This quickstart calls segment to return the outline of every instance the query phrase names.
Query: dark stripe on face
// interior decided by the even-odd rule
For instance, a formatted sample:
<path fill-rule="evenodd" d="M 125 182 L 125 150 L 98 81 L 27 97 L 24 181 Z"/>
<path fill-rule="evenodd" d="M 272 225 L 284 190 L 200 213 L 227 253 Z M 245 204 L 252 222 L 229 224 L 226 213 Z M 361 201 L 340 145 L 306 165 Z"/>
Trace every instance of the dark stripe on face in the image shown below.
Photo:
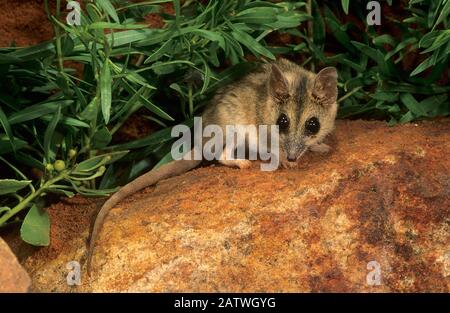
<path fill-rule="evenodd" d="M 256 84 L 252 87 L 259 92 L 256 93 L 256 101 L 257 99 L 256 110 L 257 120 L 259 124 L 260 124 L 264 123 L 265 119 L 265 114 L 266 104 L 268 97 L 268 87 L 266 83 L 267 82 L 261 82 L 263 83 Z M 275 124 L 275 121 L 271 122 Z"/>
<path fill-rule="evenodd" d="M 295 89 L 295 99 L 297 107 L 297 122 L 301 121 L 300 120 L 300 117 L 304 109 L 304 105 L 307 98 L 307 85 L 308 79 L 306 75 L 300 75 L 296 80 L 294 85 Z"/>

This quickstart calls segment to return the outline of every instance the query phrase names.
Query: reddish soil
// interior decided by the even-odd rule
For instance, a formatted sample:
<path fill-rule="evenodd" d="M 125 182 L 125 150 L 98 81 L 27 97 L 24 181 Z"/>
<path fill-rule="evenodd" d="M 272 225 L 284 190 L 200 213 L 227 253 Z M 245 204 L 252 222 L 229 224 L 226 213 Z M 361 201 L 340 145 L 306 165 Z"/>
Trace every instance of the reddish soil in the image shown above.
<path fill-rule="evenodd" d="M 0 46 L 5 47 L 10 46 L 15 43 L 16 46 L 22 46 L 33 45 L 49 39 L 52 37 L 53 33 L 52 27 L 46 16 L 44 8 L 44 0 L 2 0 L 0 3 L 0 14 L 1 18 L 0 29 Z"/>
<path fill-rule="evenodd" d="M 0 3 L 0 16 L 2 17 L 0 23 L 0 47 L 7 47 L 12 45 L 23 46 L 34 45 L 52 38 L 53 34 L 52 26 L 45 13 L 44 0 L 2 0 Z M 145 21 L 152 27 L 160 29 L 163 25 L 163 19 L 157 14 L 149 14 Z M 171 4 L 166 3 L 162 5 L 164 13 L 173 14 L 174 10 Z M 50 7 L 54 8 L 55 0 L 49 0 Z"/>

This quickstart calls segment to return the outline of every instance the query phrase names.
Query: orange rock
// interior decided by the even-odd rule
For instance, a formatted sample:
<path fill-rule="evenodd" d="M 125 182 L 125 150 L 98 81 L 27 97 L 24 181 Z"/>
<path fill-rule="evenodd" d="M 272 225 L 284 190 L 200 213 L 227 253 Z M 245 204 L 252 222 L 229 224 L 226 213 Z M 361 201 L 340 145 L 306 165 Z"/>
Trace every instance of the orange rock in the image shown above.
<path fill-rule="evenodd" d="M 86 230 L 83 237 L 67 241 L 67 248 L 51 259 L 32 257 L 25 262 L 38 291 L 67 291 L 74 287 L 78 291 L 225 292 L 351 292 L 450 292 L 450 122 L 449 118 L 391 127 L 382 122 L 354 121 L 338 121 L 335 133 L 327 142 L 334 148 L 326 155 L 306 153 L 297 169 L 261 172 L 257 163 L 252 169 L 241 170 L 215 166 L 204 167 L 161 182 L 128 199 L 112 210 L 100 236 L 94 260 L 92 278 L 83 275 L 81 286 L 68 287 L 63 278 L 66 263 L 72 260 L 84 262 Z"/>
<path fill-rule="evenodd" d="M 31 281 L 29 276 L 19 263 L 16 257 L 12 252 L 7 244 L 0 238 L 0 293 L 20 293 L 29 292 L 31 285 Z"/>

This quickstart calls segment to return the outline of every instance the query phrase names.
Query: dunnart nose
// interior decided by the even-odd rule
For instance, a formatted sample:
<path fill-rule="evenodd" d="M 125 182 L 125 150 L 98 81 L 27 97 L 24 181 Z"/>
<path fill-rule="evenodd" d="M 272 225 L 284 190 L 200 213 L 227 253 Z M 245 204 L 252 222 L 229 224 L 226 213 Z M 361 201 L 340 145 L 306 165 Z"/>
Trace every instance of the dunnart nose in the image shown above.
<path fill-rule="evenodd" d="M 287 158 L 289 162 L 295 162 L 297 158 L 295 157 L 297 156 L 290 155 L 289 154 Z"/>

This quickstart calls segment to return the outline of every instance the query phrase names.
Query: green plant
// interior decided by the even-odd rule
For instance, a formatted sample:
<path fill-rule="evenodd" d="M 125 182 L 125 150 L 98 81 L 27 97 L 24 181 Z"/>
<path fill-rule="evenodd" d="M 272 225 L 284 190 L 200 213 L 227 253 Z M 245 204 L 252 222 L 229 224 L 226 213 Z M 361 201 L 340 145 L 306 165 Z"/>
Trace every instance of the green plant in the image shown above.
<path fill-rule="evenodd" d="M 100 0 L 86 3 L 81 18 L 82 26 L 68 26 L 61 17 L 61 1 L 57 0 L 54 16 L 45 0 L 48 15 L 54 26 L 55 40 L 26 48 L 4 48 L 0 50 L 0 120 L 3 131 L 0 135 L 0 159 L 9 179 L 0 180 L 0 227 L 22 219 L 22 212 L 28 211 L 22 222 L 21 235 L 24 240 L 35 245 L 47 245 L 49 241 L 49 219 L 45 210 L 50 194 L 98 196 L 108 195 L 119 185 L 152 168 L 170 160 L 169 148 L 172 141 L 170 134 L 171 125 L 182 122 L 190 125 L 191 119 L 202 107 L 216 89 L 252 68 L 252 63 L 246 61 L 245 57 L 252 54 L 257 57 L 276 58 L 264 38 L 271 32 L 295 28 L 310 18 L 304 11 L 305 3 L 270 3 L 259 1 L 211 1 L 204 5 L 199 2 L 159 1 L 140 2 Z M 160 126 L 161 130 L 131 142 L 113 143 L 111 139 L 134 112 L 143 112 L 153 122 Z M 166 25 L 160 29 L 150 28 L 143 23 L 143 17 L 152 12 L 160 12 Z M 160 11 L 160 3 L 172 2 L 175 16 Z M 69 64 L 83 64 L 82 73 L 75 71 Z M 223 70 L 227 63 L 232 64 L 230 68 Z"/>
<path fill-rule="evenodd" d="M 154 167 L 170 161 L 171 126 L 178 123 L 192 124 L 192 117 L 199 114 L 216 89 L 244 74 L 255 66 L 249 59 L 274 59 L 276 55 L 283 55 L 313 71 L 328 65 L 339 68 L 340 118 L 375 118 L 385 120 L 392 124 L 450 114 L 448 95 L 450 35 L 448 28 L 450 0 L 401 0 L 395 5 L 390 1 L 383 5 L 382 26 L 366 26 L 366 2 L 357 0 L 321 1 L 312 0 L 279 2 L 248 0 L 173 1 L 165 0 L 142 1 L 112 0 L 85 1 L 80 26 L 68 26 L 62 17 L 61 0 L 56 0 L 56 12 L 51 13 L 45 0 L 48 16 L 54 26 L 55 39 L 35 46 L 24 48 L 9 47 L 0 49 L 0 167 L 6 179 L 0 181 L 0 227 L 22 220 L 22 238 L 35 245 L 48 245 L 49 219 L 44 209 L 48 204 L 52 194 L 98 196 L 108 195 L 117 187 Z M 159 129 L 141 138 L 127 142 L 114 140 L 118 132 L 138 112 Z M 163 20 L 163 28 L 149 28 L 144 21 L 149 13 L 159 15 Z M 162 10 L 161 5 L 168 5 L 173 9 L 173 14 Z M 82 65 L 82 70 L 75 71 L 73 64 Z"/>
<path fill-rule="evenodd" d="M 342 0 L 340 4 L 332 1 L 324 1 L 320 7 L 317 1 L 311 0 L 311 13 L 314 18 L 314 24 L 307 33 L 296 30 L 289 31 L 294 35 L 299 36 L 305 40 L 295 48 L 310 57 L 303 63 L 312 68 L 327 65 L 334 65 L 338 67 L 341 92 L 339 118 L 357 117 L 385 119 L 391 124 L 408 122 L 419 119 L 446 115 L 450 114 L 448 94 L 450 90 L 448 83 L 449 74 L 448 69 L 450 45 L 450 34 L 448 29 L 450 0 L 438 0 L 424 1 L 420 0 L 402 1 L 393 6 L 391 1 L 384 5 L 381 26 L 367 26 L 365 22 L 367 13 L 366 2 Z"/>

